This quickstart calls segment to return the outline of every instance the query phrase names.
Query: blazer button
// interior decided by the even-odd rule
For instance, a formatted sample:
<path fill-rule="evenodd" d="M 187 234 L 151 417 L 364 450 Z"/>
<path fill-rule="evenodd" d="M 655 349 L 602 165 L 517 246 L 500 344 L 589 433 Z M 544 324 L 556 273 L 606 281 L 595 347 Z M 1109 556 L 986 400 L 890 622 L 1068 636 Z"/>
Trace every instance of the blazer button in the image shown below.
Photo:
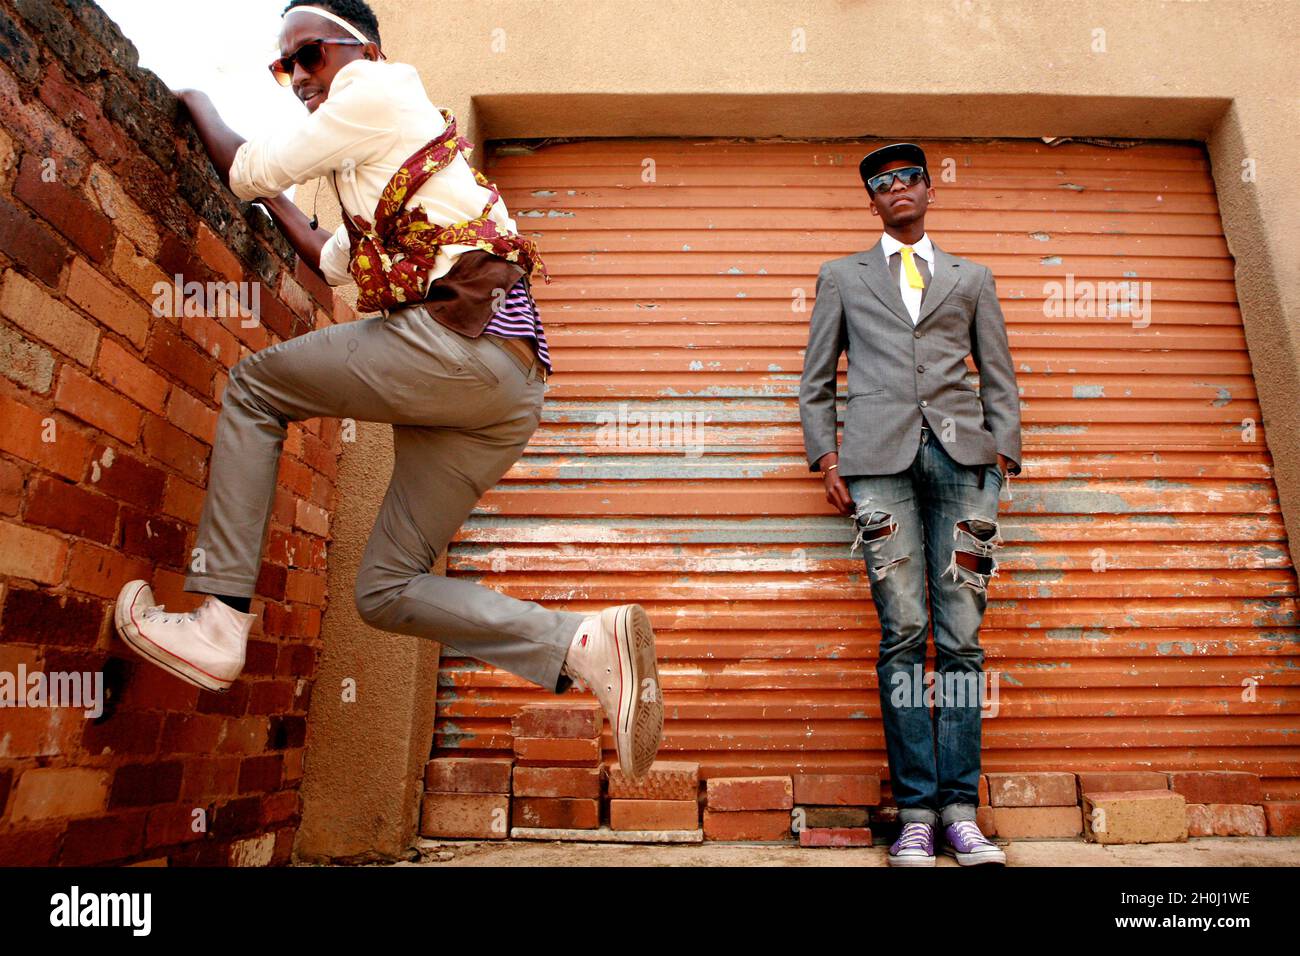
<path fill-rule="evenodd" d="M 918 365 L 917 368 L 917 372 L 924 372 L 925 368 L 924 365 Z"/>
<path fill-rule="evenodd" d="M 926 400 L 921 400 L 919 404 L 920 404 L 921 407 L 927 407 L 928 404 Z"/>
<path fill-rule="evenodd" d="M 914 331 L 914 338 L 918 338 L 922 337 L 922 333 L 918 331 Z"/>

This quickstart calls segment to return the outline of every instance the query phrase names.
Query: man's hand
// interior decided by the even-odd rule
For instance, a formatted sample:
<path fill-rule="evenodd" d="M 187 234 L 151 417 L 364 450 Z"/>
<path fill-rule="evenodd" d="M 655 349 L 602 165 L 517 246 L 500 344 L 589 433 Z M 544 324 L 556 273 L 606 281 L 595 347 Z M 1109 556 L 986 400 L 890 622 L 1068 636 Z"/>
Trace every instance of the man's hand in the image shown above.
<path fill-rule="evenodd" d="M 997 455 L 997 462 L 1001 473 L 1004 478 L 1006 477 L 1008 468 L 1008 459 L 999 452 Z"/>
<path fill-rule="evenodd" d="M 838 455 L 834 452 L 830 452 L 818 459 L 818 465 L 823 474 L 823 481 L 826 499 L 840 514 L 847 515 L 853 513 L 854 505 L 847 484 L 839 474 L 839 469 L 835 467 L 838 463 Z"/>

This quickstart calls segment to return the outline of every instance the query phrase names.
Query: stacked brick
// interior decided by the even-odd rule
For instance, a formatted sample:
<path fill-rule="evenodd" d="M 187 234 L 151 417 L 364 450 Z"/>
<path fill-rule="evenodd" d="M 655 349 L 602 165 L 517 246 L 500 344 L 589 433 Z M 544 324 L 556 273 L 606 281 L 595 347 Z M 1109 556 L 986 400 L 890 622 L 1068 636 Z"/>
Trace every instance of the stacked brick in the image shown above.
<path fill-rule="evenodd" d="M 870 810 L 880 804 L 880 778 L 874 775 L 829 773 L 815 774 L 797 774 L 792 777 L 795 808 L 793 825 L 801 846 L 833 846 L 872 847 L 872 834 L 868 824 Z"/>
<path fill-rule="evenodd" d="M 601 766 L 601 733 L 604 713 L 599 703 L 544 702 L 524 706 L 512 721 L 515 761 L 513 789 L 515 799 L 513 824 L 518 827 L 556 829 L 595 829 L 600 826 Z"/>
<path fill-rule="evenodd" d="M 327 419 L 290 423 L 253 609 L 257 616 L 242 675 L 226 695 L 200 691 L 133 655 L 113 632 L 111 604 L 130 578 L 149 579 L 159 602 L 180 611 L 199 604 L 183 587 L 220 405 L 230 368 L 246 354 L 356 316 L 306 267 L 260 209 L 238 201 L 223 185 L 171 90 L 138 62 L 134 47 L 94 2 L 0 1 L 0 355 L 0 673 L 103 674 L 111 705 L 97 720 L 74 708 L 34 707 L 5 710 L 0 743 L 0 865 L 281 865 L 289 862 L 299 821 L 308 706 L 319 660 L 327 546 L 340 448 L 340 423 Z"/>
<path fill-rule="evenodd" d="M 707 780 L 703 830 L 706 841 L 782 842 L 790 841 L 794 800 L 793 782 L 791 776 L 757 776 L 753 777 L 715 777 Z"/>
<path fill-rule="evenodd" d="M 644 777 L 634 780 L 629 779 L 616 764 L 607 768 L 609 819 L 610 829 L 616 831 L 700 831 L 699 780 L 699 764 L 694 762 L 656 761 Z"/>
<path fill-rule="evenodd" d="M 1074 774 L 1063 772 L 1039 772 L 1035 773 L 990 773 L 985 775 L 994 833 L 1010 839 L 1060 839 L 1077 838 L 1082 832 L 1082 821 Z"/>
<path fill-rule="evenodd" d="M 420 833 L 427 837 L 478 839 L 505 839 L 509 836 L 512 760 L 508 758 L 435 758 L 426 764 L 424 797 L 422 803 Z"/>

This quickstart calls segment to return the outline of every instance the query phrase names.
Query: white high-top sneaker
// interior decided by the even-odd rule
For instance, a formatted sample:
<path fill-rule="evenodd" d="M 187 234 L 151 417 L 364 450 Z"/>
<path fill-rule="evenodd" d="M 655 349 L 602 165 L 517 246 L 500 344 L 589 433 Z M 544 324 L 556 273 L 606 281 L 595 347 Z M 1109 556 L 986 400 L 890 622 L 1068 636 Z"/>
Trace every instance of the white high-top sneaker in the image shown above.
<path fill-rule="evenodd" d="M 644 775 L 654 760 L 661 741 L 664 711 L 657 667 L 654 632 L 646 612 L 639 604 L 609 607 L 585 620 L 573 638 L 562 670 L 583 688 L 593 692 L 602 705 L 613 729 L 620 766 L 628 776 L 635 779 Z"/>
<path fill-rule="evenodd" d="M 143 580 L 132 580 L 122 588 L 115 606 L 115 622 L 119 635 L 136 652 L 186 681 L 204 689 L 221 692 L 228 690 L 244 666 L 247 639 L 257 615 L 238 611 L 209 593 L 198 608 L 189 612 L 168 612 L 158 604 L 148 583 Z"/>

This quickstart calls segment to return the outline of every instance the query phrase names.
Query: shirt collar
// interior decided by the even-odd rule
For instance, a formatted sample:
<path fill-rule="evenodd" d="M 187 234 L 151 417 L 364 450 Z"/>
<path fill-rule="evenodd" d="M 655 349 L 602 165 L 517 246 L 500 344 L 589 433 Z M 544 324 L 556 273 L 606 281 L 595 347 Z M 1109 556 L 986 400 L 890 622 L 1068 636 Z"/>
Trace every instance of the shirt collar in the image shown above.
<path fill-rule="evenodd" d="M 932 265 L 934 261 L 933 245 L 926 232 L 919 241 L 913 245 L 914 254 L 919 256 Z M 890 257 L 902 247 L 903 243 L 887 233 L 882 233 L 881 240 L 882 250 L 887 264 Z"/>

